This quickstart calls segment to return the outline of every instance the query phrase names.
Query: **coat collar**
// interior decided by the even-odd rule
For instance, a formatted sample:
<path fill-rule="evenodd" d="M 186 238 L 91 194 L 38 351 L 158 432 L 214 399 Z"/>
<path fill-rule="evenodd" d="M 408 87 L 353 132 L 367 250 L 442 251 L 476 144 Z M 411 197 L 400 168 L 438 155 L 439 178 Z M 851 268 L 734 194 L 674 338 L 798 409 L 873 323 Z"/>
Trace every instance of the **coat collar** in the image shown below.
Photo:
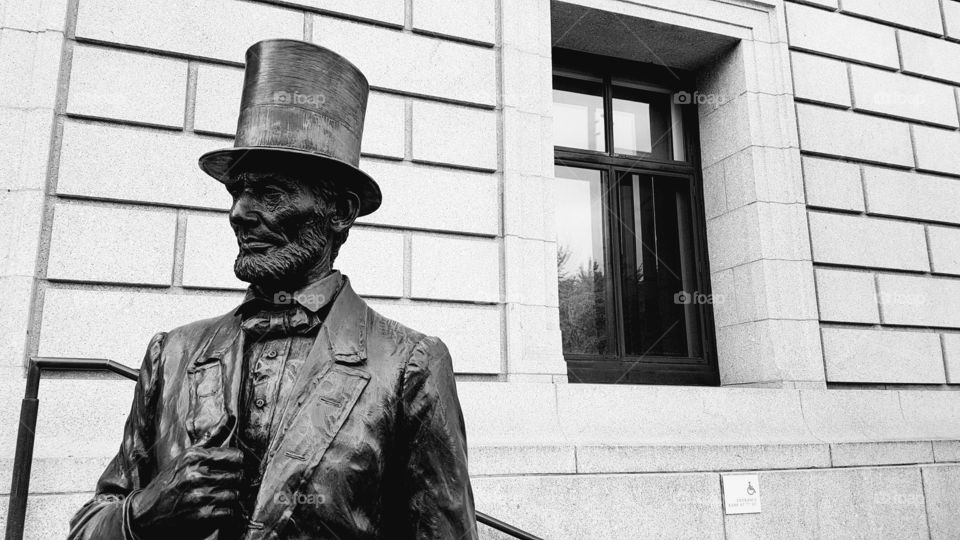
<path fill-rule="evenodd" d="M 307 384 L 331 360 L 337 363 L 354 366 L 361 366 L 367 360 L 367 304 L 353 290 L 348 277 L 344 275 L 342 285 L 333 302 L 308 356 L 306 363 L 290 394 L 293 403 L 305 391 Z M 228 413 L 239 419 L 239 399 L 243 377 L 244 339 L 241 329 L 241 316 L 238 309 L 221 317 L 214 329 L 212 337 L 200 348 L 201 352 L 194 357 L 191 368 L 214 361 L 222 362 L 224 405 Z M 290 414 L 290 406 L 284 411 Z"/>

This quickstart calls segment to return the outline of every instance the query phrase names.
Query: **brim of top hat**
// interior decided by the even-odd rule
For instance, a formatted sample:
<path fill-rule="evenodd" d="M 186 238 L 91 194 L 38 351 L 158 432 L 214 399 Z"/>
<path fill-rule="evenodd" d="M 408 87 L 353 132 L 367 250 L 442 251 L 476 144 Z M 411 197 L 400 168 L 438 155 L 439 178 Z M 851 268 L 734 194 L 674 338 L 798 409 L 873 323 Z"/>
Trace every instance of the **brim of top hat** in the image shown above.
<path fill-rule="evenodd" d="M 367 215 L 378 209 L 382 201 L 382 195 L 378 184 L 366 173 L 357 167 L 338 159 L 290 148 L 250 147 L 234 147 L 205 153 L 199 159 L 200 168 L 210 176 L 224 184 L 230 183 L 235 175 L 249 168 L 259 168 L 272 165 L 281 165 L 287 170 L 291 169 L 309 175 L 323 175 L 329 177 L 349 191 L 356 193 L 360 201 L 359 216 Z"/>

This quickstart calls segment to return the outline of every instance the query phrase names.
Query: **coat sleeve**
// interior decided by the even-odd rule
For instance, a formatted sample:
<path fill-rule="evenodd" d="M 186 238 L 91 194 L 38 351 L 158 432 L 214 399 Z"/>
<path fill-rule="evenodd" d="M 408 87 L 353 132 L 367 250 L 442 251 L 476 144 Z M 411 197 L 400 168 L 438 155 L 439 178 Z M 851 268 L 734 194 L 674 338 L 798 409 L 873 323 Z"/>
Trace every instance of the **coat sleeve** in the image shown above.
<path fill-rule="evenodd" d="M 119 451 L 109 464 L 97 483 L 95 496 L 82 507 L 71 519 L 68 539 L 129 540 L 123 530 L 122 516 L 123 500 L 131 491 L 141 488 L 151 480 L 155 470 L 153 446 L 155 438 L 155 417 L 157 409 L 157 399 L 160 394 L 160 365 L 161 353 L 166 334 L 161 332 L 152 338 L 141 366 L 131 409 L 125 424 L 123 438 Z"/>
<path fill-rule="evenodd" d="M 405 525 L 407 538 L 421 540 L 436 539 L 473 540 L 478 539 L 472 491 L 468 472 L 466 435 L 462 413 L 457 394 L 451 358 L 446 346 L 438 338 L 426 337 L 416 347 L 404 370 L 402 393 L 403 415 L 403 442 L 405 446 L 406 466 L 402 481 L 406 507 Z"/>

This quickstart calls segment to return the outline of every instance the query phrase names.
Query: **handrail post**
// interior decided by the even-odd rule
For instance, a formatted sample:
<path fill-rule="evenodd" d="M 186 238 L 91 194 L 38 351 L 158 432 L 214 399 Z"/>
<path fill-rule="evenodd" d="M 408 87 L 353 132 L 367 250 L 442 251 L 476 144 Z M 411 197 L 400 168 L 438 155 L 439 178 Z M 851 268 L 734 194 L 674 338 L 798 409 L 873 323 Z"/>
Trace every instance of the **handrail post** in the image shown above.
<path fill-rule="evenodd" d="M 41 373 L 41 369 L 32 359 L 28 365 L 28 370 L 26 380 L 26 388 L 21 407 L 13 469 L 6 528 L 6 540 L 22 540 L 24 532 L 34 445 L 39 403 L 38 392 Z"/>

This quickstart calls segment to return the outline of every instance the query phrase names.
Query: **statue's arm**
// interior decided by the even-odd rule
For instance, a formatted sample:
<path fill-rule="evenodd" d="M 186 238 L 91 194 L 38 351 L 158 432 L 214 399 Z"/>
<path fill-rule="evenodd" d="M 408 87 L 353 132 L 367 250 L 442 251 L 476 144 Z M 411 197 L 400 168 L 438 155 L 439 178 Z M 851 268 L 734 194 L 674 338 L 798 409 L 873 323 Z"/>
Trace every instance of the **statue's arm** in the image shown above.
<path fill-rule="evenodd" d="M 97 483 L 96 494 L 71 519 L 68 539 L 133 540 L 123 529 L 123 501 L 131 491 L 144 487 L 150 480 L 155 471 L 153 446 L 155 439 L 155 417 L 157 410 L 157 399 L 160 394 L 161 369 L 160 365 L 161 353 L 166 334 L 161 332 L 152 338 L 141 367 L 130 412 L 126 421 L 122 443 L 119 451 L 109 464 Z"/>
<path fill-rule="evenodd" d="M 457 392 L 450 354 L 443 342 L 436 338 L 426 337 L 418 344 L 405 369 L 403 384 L 403 439 L 407 445 L 407 463 L 401 485 L 404 493 L 405 517 L 408 538 L 421 540 L 450 539 L 476 540 L 477 536 L 473 497 L 467 466 L 467 447 L 464 423 Z"/>

